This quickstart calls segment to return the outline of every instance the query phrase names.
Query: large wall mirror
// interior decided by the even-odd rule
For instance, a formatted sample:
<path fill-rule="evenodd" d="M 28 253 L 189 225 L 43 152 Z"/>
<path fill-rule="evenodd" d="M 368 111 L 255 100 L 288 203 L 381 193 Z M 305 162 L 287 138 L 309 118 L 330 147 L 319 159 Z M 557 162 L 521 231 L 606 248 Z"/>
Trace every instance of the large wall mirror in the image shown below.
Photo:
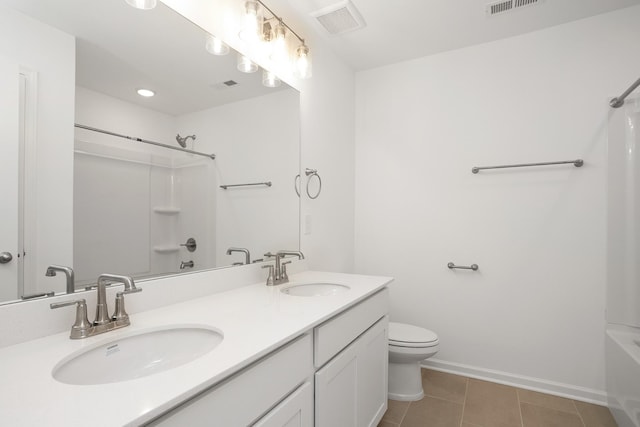
<path fill-rule="evenodd" d="M 24 297 L 65 290 L 65 275 L 46 276 L 48 265 L 70 266 L 75 272 L 76 290 L 95 283 L 99 273 L 127 274 L 139 279 L 256 262 L 267 251 L 299 249 L 299 201 L 294 188 L 294 178 L 299 172 L 299 93 L 285 84 L 270 88 L 263 84 L 263 72 L 242 73 L 237 70 L 237 53 L 217 57 L 206 49 L 209 34 L 159 2 L 157 8 L 145 11 L 132 8 L 123 0 L 0 0 L 0 131 L 3 135 L 0 169 L 3 190 L 0 199 L 0 302 L 19 301 Z M 142 98 L 136 90 L 151 89 L 156 96 Z M 250 255 L 232 249 L 246 249 Z"/>

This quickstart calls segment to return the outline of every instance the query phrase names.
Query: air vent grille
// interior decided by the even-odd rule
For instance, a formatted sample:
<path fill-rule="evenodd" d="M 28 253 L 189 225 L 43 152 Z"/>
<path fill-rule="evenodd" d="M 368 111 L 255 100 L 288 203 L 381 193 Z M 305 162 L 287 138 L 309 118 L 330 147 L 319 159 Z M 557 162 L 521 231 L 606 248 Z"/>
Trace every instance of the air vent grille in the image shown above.
<path fill-rule="evenodd" d="M 487 15 L 492 16 L 515 10 L 523 7 L 535 5 L 544 2 L 544 0 L 504 0 L 497 2 L 491 3 L 486 6 L 486 11 Z"/>
<path fill-rule="evenodd" d="M 224 90 L 235 86 L 239 84 L 236 81 L 232 80 L 226 80 L 228 81 L 218 82 L 220 83 L 211 84 L 210 87 L 220 90 Z"/>
<path fill-rule="evenodd" d="M 362 28 L 367 25 L 359 12 L 355 7 L 351 1 L 347 0 L 335 4 L 312 13 L 311 14 L 318 22 L 329 34 L 334 35 L 342 34 Z"/>

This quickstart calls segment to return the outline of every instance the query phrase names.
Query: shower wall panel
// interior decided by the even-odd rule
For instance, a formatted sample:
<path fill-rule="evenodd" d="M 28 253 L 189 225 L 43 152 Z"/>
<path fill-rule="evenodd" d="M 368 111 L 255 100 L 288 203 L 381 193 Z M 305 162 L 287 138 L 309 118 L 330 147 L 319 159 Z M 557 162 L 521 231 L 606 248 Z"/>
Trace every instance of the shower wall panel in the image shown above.
<path fill-rule="evenodd" d="M 640 327 L 640 183 L 640 97 L 627 100 L 623 107 L 611 110 L 608 131 L 608 253 L 607 276 L 607 322 L 636 327 Z"/>

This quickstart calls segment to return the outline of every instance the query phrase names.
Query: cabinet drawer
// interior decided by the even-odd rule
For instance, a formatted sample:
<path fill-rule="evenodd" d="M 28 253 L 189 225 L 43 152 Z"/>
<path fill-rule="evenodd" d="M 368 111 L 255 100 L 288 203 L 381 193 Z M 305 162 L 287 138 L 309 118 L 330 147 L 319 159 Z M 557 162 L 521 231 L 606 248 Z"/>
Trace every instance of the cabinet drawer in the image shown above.
<path fill-rule="evenodd" d="M 372 296 L 346 311 L 325 322 L 314 329 L 314 365 L 317 369 L 322 366 L 377 321 L 388 313 L 388 289 L 386 287 Z"/>
<path fill-rule="evenodd" d="M 271 354 L 228 379 L 177 407 L 153 421 L 148 425 L 165 427 L 172 426 L 247 426 L 256 420 L 312 375 L 312 343 L 309 333 Z"/>

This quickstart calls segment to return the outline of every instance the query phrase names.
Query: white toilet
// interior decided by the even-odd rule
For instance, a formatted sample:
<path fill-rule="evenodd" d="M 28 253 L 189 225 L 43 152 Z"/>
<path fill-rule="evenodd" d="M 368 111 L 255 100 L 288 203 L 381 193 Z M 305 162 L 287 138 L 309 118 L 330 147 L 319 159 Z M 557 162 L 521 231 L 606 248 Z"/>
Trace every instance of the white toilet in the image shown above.
<path fill-rule="evenodd" d="M 401 323 L 389 322 L 389 345 L 388 398 L 393 400 L 412 401 L 420 400 L 424 395 L 422 384 L 420 362 L 436 354 L 439 348 L 438 336 L 432 331 L 416 326 Z"/>

